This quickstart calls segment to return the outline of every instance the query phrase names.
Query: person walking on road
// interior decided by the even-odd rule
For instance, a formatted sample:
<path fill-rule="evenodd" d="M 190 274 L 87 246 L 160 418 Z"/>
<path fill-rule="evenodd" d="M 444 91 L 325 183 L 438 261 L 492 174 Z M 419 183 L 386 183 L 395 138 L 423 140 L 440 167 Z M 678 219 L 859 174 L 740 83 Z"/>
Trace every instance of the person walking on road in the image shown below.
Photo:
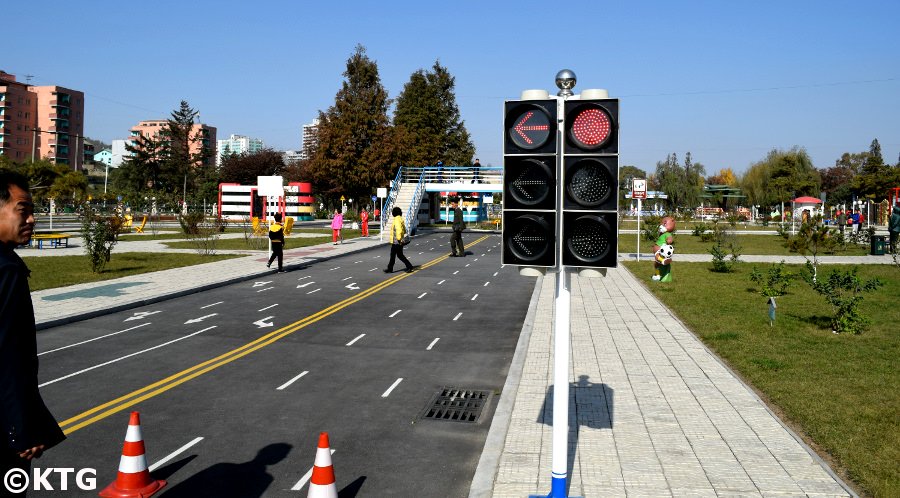
<path fill-rule="evenodd" d="M 458 206 L 458 201 L 454 199 L 451 203 L 451 208 L 454 216 L 452 228 L 453 232 L 450 240 L 451 248 L 451 257 L 465 257 L 465 250 L 462 238 L 462 233 L 466 226 L 463 219 L 463 212 Z"/>
<path fill-rule="evenodd" d="M 284 228 L 281 223 L 282 219 L 281 213 L 274 213 L 274 222 L 269 228 L 268 236 L 271 242 L 272 252 L 267 264 L 267 268 L 271 268 L 273 262 L 277 257 L 278 263 L 278 272 L 283 274 L 283 250 L 285 238 L 284 237 Z"/>
<path fill-rule="evenodd" d="M 366 209 L 367 208 L 363 208 L 360 214 L 360 219 L 361 237 L 368 237 L 369 235 L 368 229 L 369 215 Z"/>
<path fill-rule="evenodd" d="M 343 217 L 339 209 L 335 209 L 334 216 L 331 225 L 333 232 L 333 245 L 337 245 L 339 240 L 342 244 L 343 240 L 342 237 Z"/>
<path fill-rule="evenodd" d="M 405 224 L 402 215 L 402 210 L 398 207 L 394 207 L 391 213 L 393 217 L 391 227 L 391 234 L 390 241 L 391 249 L 389 262 L 387 268 L 383 270 L 386 273 L 392 273 L 396 258 L 405 264 L 407 273 L 411 273 L 414 269 L 413 265 L 408 260 L 403 253 L 404 240 L 407 234 Z"/>
<path fill-rule="evenodd" d="M 900 238 L 900 201 L 894 205 L 889 221 L 890 249 L 892 254 L 898 254 L 898 238 Z"/>
<path fill-rule="evenodd" d="M 27 278 L 31 272 L 14 250 L 18 246 L 27 244 L 31 238 L 35 227 L 34 208 L 27 178 L 16 173 L 0 171 L 0 476 L 6 476 L 11 469 L 18 468 L 29 474 L 32 459 L 40 457 L 43 452 L 64 440 L 65 436 L 42 399 L 38 385 L 38 364 L 34 312 Z M 5 486 L 0 485 L 0 496 L 5 496 Z"/>

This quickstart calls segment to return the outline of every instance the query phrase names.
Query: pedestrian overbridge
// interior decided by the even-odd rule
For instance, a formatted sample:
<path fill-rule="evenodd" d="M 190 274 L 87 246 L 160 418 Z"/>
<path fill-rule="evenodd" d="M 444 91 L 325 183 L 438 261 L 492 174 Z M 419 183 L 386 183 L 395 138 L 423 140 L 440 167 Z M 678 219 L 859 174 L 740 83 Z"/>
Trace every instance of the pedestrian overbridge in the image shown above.
<path fill-rule="evenodd" d="M 395 179 L 391 183 L 382 218 L 382 228 L 386 229 L 390 219 L 389 213 L 395 205 L 401 208 L 408 230 L 413 234 L 420 223 L 429 223 L 446 218 L 448 199 L 459 198 L 465 221 L 469 223 L 480 222 L 499 214 L 499 205 L 493 204 L 493 194 L 502 192 L 502 167 L 484 166 L 434 166 L 414 167 L 404 166 L 399 169 Z"/>

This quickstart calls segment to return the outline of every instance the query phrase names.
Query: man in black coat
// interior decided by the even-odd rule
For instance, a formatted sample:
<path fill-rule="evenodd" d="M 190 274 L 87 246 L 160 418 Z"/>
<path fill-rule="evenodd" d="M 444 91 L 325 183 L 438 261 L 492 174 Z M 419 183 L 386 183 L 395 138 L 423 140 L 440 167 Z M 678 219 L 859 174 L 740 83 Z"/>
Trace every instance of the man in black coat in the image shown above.
<path fill-rule="evenodd" d="M 29 242 L 32 236 L 35 222 L 33 214 L 34 209 L 27 179 L 16 173 L 0 170 L 0 477 L 5 476 L 9 469 L 20 468 L 28 472 L 33 458 L 38 458 L 47 449 L 61 442 L 65 436 L 41 398 L 38 386 L 38 367 L 35 320 L 28 282 L 29 270 L 13 249 Z M 6 491 L 0 484 L 0 496 Z"/>
<path fill-rule="evenodd" d="M 463 218 L 463 212 L 458 206 L 458 201 L 452 200 L 451 205 L 454 218 L 452 227 L 453 233 L 450 240 L 451 246 L 451 257 L 465 257 L 465 252 L 464 245 L 461 234 L 466 227 Z"/>

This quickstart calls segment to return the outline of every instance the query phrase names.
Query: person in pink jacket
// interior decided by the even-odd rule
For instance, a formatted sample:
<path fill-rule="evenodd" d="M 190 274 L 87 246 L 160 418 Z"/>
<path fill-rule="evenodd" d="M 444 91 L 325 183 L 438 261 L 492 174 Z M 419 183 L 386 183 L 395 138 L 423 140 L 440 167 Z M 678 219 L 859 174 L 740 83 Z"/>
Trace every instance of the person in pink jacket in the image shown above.
<path fill-rule="evenodd" d="M 341 231 L 343 224 L 343 217 L 339 209 L 335 209 L 334 216 L 332 221 L 331 226 L 333 233 L 333 244 L 337 246 L 339 238 L 342 244 L 342 238 Z"/>

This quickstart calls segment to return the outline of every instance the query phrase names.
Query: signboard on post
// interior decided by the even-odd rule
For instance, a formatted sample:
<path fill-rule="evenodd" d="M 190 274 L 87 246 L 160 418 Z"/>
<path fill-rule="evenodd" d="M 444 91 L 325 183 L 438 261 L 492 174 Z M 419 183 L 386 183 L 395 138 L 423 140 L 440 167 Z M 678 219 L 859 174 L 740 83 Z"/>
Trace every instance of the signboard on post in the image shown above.
<path fill-rule="evenodd" d="M 647 187 L 645 179 L 634 179 L 632 189 L 632 199 L 647 199 Z"/>

